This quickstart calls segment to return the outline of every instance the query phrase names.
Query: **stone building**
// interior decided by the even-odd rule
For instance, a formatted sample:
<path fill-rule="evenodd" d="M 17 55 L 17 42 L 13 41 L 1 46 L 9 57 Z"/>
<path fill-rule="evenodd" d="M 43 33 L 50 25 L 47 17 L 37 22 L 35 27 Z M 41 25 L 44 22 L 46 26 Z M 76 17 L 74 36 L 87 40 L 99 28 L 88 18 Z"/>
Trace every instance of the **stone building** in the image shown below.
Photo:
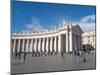
<path fill-rule="evenodd" d="M 82 36 L 82 41 L 83 47 L 87 50 L 95 50 L 95 29 L 88 31 L 83 33 Z"/>
<path fill-rule="evenodd" d="M 82 48 L 82 33 L 83 33 L 80 27 L 79 26 L 79 25 L 74 26 L 70 24 L 67 23 L 67 21 L 63 21 L 63 23 L 57 28 L 51 30 L 36 32 L 25 32 L 11 33 L 11 49 L 12 53 L 19 52 L 44 52 L 48 53 L 51 52 L 71 52 L 79 50 L 83 49 Z"/>

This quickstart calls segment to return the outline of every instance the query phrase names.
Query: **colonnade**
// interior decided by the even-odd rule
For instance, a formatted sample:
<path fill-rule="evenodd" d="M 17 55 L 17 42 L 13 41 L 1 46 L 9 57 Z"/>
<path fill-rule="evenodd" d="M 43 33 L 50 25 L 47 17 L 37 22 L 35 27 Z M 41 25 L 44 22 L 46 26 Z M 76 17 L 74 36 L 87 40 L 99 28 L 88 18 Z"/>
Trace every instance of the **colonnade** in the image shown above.
<path fill-rule="evenodd" d="M 58 36 L 53 37 L 41 38 L 37 38 L 23 39 L 12 39 L 11 43 L 12 41 L 12 46 L 11 44 L 13 52 L 13 53 L 16 52 L 38 52 L 36 51 L 41 52 L 57 52 L 58 50 Z"/>
<path fill-rule="evenodd" d="M 11 48 L 13 53 L 18 52 L 44 52 L 48 53 L 55 52 L 59 52 L 63 51 L 68 52 L 76 51 L 81 49 L 81 37 L 77 35 L 71 34 L 71 32 L 69 33 L 63 34 L 66 36 L 64 39 L 62 35 L 52 37 L 40 38 L 33 38 L 27 39 L 29 38 L 19 39 L 12 39 L 11 42 L 12 42 L 11 45 L 12 47 Z"/>
<path fill-rule="evenodd" d="M 49 32 L 44 34 L 40 34 L 34 35 L 35 34 L 31 35 L 31 34 L 29 35 L 25 34 L 25 37 L 23 34 L 19 35 L 20 34 L 13 35 L 12 39 L 11 40 L 11 47 L 12 53 L 19 52 L 41 52 L 39 53 L 43 52 L 47 53 L 58 52 L 70 52 L 77 51 L 81 50 L 82 43 L 81 32 L 76 32 L 78 31 L 73 28 L 75 27 L 69 26 L 71 27 L 67 27 L 67 29 L 59 30 L 59 32 L 55 32 L 49 33 Z"/>

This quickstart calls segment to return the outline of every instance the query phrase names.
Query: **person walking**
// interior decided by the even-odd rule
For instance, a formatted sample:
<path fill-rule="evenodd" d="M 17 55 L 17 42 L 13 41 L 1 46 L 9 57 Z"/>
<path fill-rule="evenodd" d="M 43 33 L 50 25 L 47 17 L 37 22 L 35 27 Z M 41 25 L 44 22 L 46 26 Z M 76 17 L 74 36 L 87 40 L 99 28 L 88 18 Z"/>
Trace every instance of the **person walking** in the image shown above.
<path fill-rule="evenodd" d="M 19 52 L 18 55 L 18 60 L 20 60 L 21 56 L 21 52 Z"/>
<path fill-rule="evenodd" d="M 24 52 L 24 57 L 23 55 L 24 61 L 25 63 L 26 59 L 26 52 Z"/>
<path fill-rule="evenodd" d="M 80 61 L 80 55 L 79 51 L 76 51 L 76 55 L 78 59 L 77 61 L 81 62 Z"/>
<path fill-rule="evenodd" d="M 16 50 L 15 55 L 15 59 L 17 59 L 17 56 L 18 54 Z"/>
<path fill-rule="evenodd" d="M 83 62 L 86 62 L 86 50 L 87 49 L 83 48 L 84 53 L 83 55 L 84 59 L 83 57 Z"/>

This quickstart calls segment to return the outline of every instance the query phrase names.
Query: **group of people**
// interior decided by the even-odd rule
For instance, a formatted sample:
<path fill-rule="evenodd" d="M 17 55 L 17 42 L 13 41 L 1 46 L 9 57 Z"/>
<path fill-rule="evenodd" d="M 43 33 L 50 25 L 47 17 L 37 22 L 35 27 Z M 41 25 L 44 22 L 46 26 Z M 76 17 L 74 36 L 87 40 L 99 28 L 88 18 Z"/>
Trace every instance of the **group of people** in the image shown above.
<path fill-rule="evenodd" d="M 78 56 L 80 56 L 78 57 L 83 56 L 83 62 L 86 62 L 86 54 L 90 54 L 88 55 L 92 54 L 93 56 L 94 51 L 92 49 L 92 52 L 89 48 L 89 50 L 86 50 L 84 47 L 82 51 L 74 51 L 74 53 L 73 54 Z"/>
<path fill-rule="evenodd" d="M 48 52 L 44 51 L 43 53 L 42 49 L 40 53 L 39 51 L 36 52 L 35 53 L 33 49 L 32 56 L 36 56 L 34 57 L 38 56 L 42 56 L 51 55 L 56 55 L 57 54 L 57 50 L 56 52 L 54 51 L 50 52 L 49 50 Z"/>
<path fill-rule="evenodd" d="M 17 52 L 16 50 L 14 54 L 13 54 L 16 60 L 18 60 L 16 59 L 20 60 L 22 56 L 25 62 L 26 58 L 26 56 L 29 54 L 31 54 L 32 58 L 33 57 L 46 56 L 49 55 L 56 55 L 57 54 L 57 50 L 55 53 L 55 51 L 49 52 L 51 51 L 45 52 L 47 51 L 42 52 L 44 51 L 39 52 L 37 49 L 37 52 L 34 52 L 34 49 L 33 52 L 29 53 L 30 52 Z"/>
<path fill-rule="evenodd" d="M 78 56 L 80 58 L 81 55 L 82 57 L 82 53 L 79 51 L 74 51 L 74 55 Z M 83 62 L 86 62 L 86 59 L 85 52 L 83 52 Z"/>
<path fill-rule="evenodd" d="M 42 49 L 40 53 L 37 49 L 37 51 L 36 53 L 33 49 L 33 52 L 30 53 L 31 55 L 32 57 L 43 56 L 51 55 L 55 55 L 59 52 L 55 51 L 57 52 L 54 51 L 50 52 L 49 50 L 48 52 L 44 51 L 43 53 Z M 15 58 L 16 59 L 20 60 L 21 58 L 22 56 L 25 62 L 26 58 L 26 57 L 29 53 L 27 52 L 17 52 L 17 49 L 14 54 Z M 79 52 L 81 51 L 74 51 L 73 54 L 76 55 L 80 57 L 82 54 L 82 53 Z M 61 51 L 61 54 L 62 56 L 67 53 L 65 51 Z M 83 54 L 84 56 L 86 53 L 86 49 L 83 49 Z M 84 57 L 83 61 L 86 62 L 86 57 Z"/>
<path fill-rule="evenodd" d="M 21 58 L 22 53 L 20 52 L 15 52 L 14 55 L 15 55 L 15 59 L 16 59 L 20 60 Z M 26 59 L 26 54 L 28 53 L 24 52 L 23 54 L 24 62 Z"/>

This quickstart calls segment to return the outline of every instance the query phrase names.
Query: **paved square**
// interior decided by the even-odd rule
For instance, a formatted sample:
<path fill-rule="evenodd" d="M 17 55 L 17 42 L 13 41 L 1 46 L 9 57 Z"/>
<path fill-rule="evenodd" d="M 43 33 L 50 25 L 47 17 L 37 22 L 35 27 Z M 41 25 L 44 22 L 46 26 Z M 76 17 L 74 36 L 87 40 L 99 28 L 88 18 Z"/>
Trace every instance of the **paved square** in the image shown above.
<path fill-rule="evenodd" d="M 37 72 L 41 72 L 54 71 L 60 71 L 67 70 L 65 71 L 70 70 L 75 70 L 90 69 L 95 69 L 96 67 L 95 58 L 95 54 L 91 55 L 93 54 L 88 55 L 87 53 L 86 58 L 86 62 L 83 62 L 83 58 L 85 57 L 81 56 L 81 57 L 75 55 L 69 54 L 67 54 L 63 56 L 59 55 L 61 54 L 53 55 L 46 56 L 36 57 L 32 57 L 29 53 L 26 58 L 26 60 L 24 63 L 23 56 L 22 54 L 21 60 L 15 60 L 14 57 L 12 58 L 11 65 L 11 73 L 28 73 L 32 72 L 30 73 L 34 72 L 33 73 Z"/>

